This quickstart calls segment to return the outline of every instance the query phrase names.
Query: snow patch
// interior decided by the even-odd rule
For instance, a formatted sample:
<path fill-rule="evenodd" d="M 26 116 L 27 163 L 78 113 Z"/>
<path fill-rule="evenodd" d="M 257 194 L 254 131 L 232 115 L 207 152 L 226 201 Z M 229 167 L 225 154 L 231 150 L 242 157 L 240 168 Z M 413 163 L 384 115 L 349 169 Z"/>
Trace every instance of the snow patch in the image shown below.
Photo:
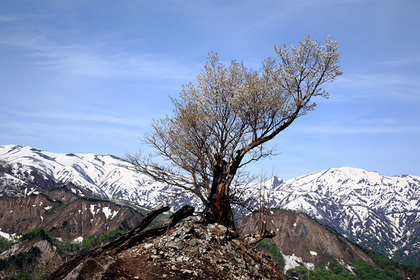
<path fill-rule="evenodd" d="M 99 210 L 97 205 L 94 205 L 90 205 L 90 211 L 94 217 L 98 212 Z M 97 208 L 95 212 L 95 207 L 96 206 L 96 207 Z"/>
<path fill-rule="evenodd" d="M 1 231 L 1 227 L 0 229 L 0 236 L 8 240 L 14 240 L 20 238 L 20 236 L 18 236 L 15 234 L 11 234 L 4 232 Z"/>
<path fill-rule="evenodd" d="M 76 243 L 81 244 L 82 243 L 84 238 L 81 236 L 78 237 L 74 239 L 73 238 L 73 243 Z"/>
<path fill-rule="evenodd" d="M 315 265 L 312 263 L 307 263 L 303 262 L 301 257 L 295 256 L 293 253 L 291 256 L 285 255 L 283 253 L 283 258 L 285 262 L 284 268 L 284 272 L 285 272 L 290 269 L 292 269 L 298 266 L 303 266 L 307 268 L 308 269 L 314 269 Z M 311 255 L 313 253 L 318 254 L 315 252 L 311 251 Z"/>
<path fill-rule="evenodd" d="M 298 257 L 293 254 L 291 256 L 285 255 L 283 255 L 283 256 L 285 263 L 284 267 L 284 271 L 286 271 L 290 269 L 292 269 L 298 266 L 301 266 L 303 262 L 301 257 Z"/>
<path fill-rule="evenodd" d="M 102 208 L 102 210 L 107 220 L 108 219 L 110 218 L 111 220 L 116 216 L 119 211 L 115 211 L 106 206 Z"/>

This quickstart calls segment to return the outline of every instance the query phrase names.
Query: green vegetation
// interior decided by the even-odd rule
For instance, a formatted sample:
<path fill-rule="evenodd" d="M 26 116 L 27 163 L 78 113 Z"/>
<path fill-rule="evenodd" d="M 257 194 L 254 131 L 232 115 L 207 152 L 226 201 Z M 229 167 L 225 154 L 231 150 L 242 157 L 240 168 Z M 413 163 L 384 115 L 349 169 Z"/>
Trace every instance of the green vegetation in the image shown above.
<path fill-rule="evenodd" d="M 385 244 L 383 244 L 379 241 L 377 237 L 371 234 L 367 236 L 366 235 L 365 240 L 363 246 L 367 248 L 372 248 L 369 250 L 371 250 L 381 255 L 387 255 L 387 251 L 385 248 Z"/>
<path fill-rule="evenodd" d="M 395 260 L 402 263 L 413 264 L 420 264 L 420 249 L 418 244 L 420 244 L 420 236 L 415 236 L 411 238 L 411 239 L 406 245 L 395 252 L 394 257 Z"/>
<path fill-rule="evenodd" d="M 29 273 L 17 273 L 19 274 L 15 277 L 5 277 L 4 280 L 33 280 L 33 276 L 32 278 Z"/>
<path fill-rule="evenodd" d="M 375 253 L 370 251 L 366 251 L 366 252 L 384 272 L 386 276 L 392 279 L 407 279 L 408 276 L 411 279 L 420 279 L 420 265 L 410 264 L 402 264 L 398 262 L 383 255 L 379 255 Z"/>
<path fill-rule="evenodd" d="M 60 211 L 69 205 L 69 203 L 63 203 L 60 201 L 55 201 L 52 206 L 53 207 L 45 212 L 48 214 L 53 214 Z"/>
<path fill-rule="evenodd" d="M 343 266 L 339 265 L 334 265 L 335 270 L 331 270 L 328 265 L 328 269 L 325 267 L 317 267 L 313 270 L 309 270 L 302 266 L 297 267 L 293 269 L 288 270 L 286 273 L 287 276 L 297 279 L 324 280 L 324 279 L 333 280 L 340 280 L 344 279 L 349 280 L 354 280 L 361 279 L 347 271 Z"/>
<path fill-rule="evenodd" d="M 13 242 L 14 241 L 11 241 L 5 238 L 0 236 L 0 254 L 8 249 L 12 246 Z"/>
<path fill-rule="evenodd" d="M 20 240 L 24 241 L 29 240 L 33 240 L 38 237 L 39 237 L 42 239 L 46 240 L 52 244 L 53 244 L 53 240 L 56 238 L 52 236 L 47 232 L 41 229 L 35 228 L 23 235 L 20 239 Z"/>
<path fill-rule="evenodd" d="M 37 239 L 42 240 L 46 240 L 51 244 L 57 248 L 57 252 L 63 261 L 64 260 L 68 259 L 84 250 L 88 250 L 92 248 L 113 240 L 122 235 L 124 232 L 120 230 L 113 230 L 101 235 L 96 236 L 92 235 L 86 236 L 81 244 L 75 243 L 71 240 L 60 241 L 60 240 L 51 234 L 49 230 L 46 230 L 34 228 L 20 238 L 20 241 L 31 241 Z M 21 271 L 17 275 L 4 278 L 10 280 L 42 279 L 61 263 L 60 257 L 52 261 L 54 262 L 38 263 L 37 259 L 41 254 L 41 250 L 37 247 L 32 247 L 29 251 L 20 253 L 12 256 L 6 259 L 0 259 L 0 271 L 7 269 L 14 271 Z M 0 253 L 8 249 L 13 243 L 13 242 L 1 237 L 0 240 Z M 30 271 L 32 272 L 23 273 L 23 271 Z"/>
<path fill-rule="evenodd" d="M 41 255 L 41 251 L 38 247 L 34 247 L 29 250 L 30 251 L 24 252 L 22 252 L 16 255 L 13 255 L 6 259 L 0 259 L 0 270 L 2 270 L 9 267 L 13 267 L 14 269 L 18 271 L 22 269 L 25 266 L 35 263 L 36 259 Z"/>
<path fill-rule="evenodd" d="M 316 266 L 314 270 L 309 270 L 302 266 L 291 269 L 286 272 L 287 275 L 296 279 L 323 280 L 340 280 L 344 279 L 353 280 L 359 279 L 366 280 L 391 280 L 410 279 L 420 279 L 420 266 L 418 266 L 407 264 L 401 264 L 386 257 L 378 255 L 372 252 L 369 253 L 377 265 L 376 267 L 360 259 L 355 262 L 353 270 L 354 274 L 353 274 L 333 258 L 330 261 L 327 267 L 320 267 Z"/>
<path fill-rule="evenodd" d="M 271 242 L 266 240 L 267 239 L 264 239 L 262 240 L 256 244 L 256 248 L 268 253 L 273 257 L 274 261 L 279 268 L 282 269 L 284 268 L 284 260 L 282 254 L 280 250 L 277 246 L 275 242 Z"/>
<path fill-rule="evenodd" d="M 385 269 L 380 269 L 371 265 L 366 262 L 361 260 L 357 260 L 355 265 L 356 267 L 356 273 L 359 277 L 359 279 L 371 279 L 375 280 L 376 279 L 380 280 L 385 279 L 404 279 L 403 275 L 399 274 L 402 272 L 397 273 L 393 276 L 389 275 L 388 271 L 384 270 Z"/>
<path fill-rule="evenodd" d="M 112 230 L 102 235 L 97 236 L 91 235 L 86 236 L 83 240 L 81 244 L 81 248 L 82 250 L 86 250 L 97 246 L 106 242 L 108 242 L 117 238 L 123 234 L 121 231 L 117 230 Z"/>
<path fill-rule="evenodd" d="M 362 279 L 355 275 L 354 275 L 342 265 L 332 256 L 326 267 L 322 266 L 323 267 L 316 266 L 315 269 L 308 269 L 302 266 L 296 267 L 293 269 L 289 269 L 285 274 L 293 278 L 302 279 L 314 279 L 319 280 L 317 279 L 339 280 L 346 279 L 351 280 Z"/>

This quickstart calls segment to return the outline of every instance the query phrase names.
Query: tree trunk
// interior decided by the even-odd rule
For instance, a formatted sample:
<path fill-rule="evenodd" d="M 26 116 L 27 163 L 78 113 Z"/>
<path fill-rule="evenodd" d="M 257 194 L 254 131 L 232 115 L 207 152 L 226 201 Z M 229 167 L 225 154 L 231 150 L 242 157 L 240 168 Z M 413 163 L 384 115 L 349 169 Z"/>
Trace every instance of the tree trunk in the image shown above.
<path fill-rule="evenodd" d="M 95 260 L 106 254 L 116 254 L 133 246 L 143 241 L 147 238 L 154 237 L 164 234 L 167 230 L 177 224 L 178 222 L 187 217 L 193 215 L 194 211 L 194 207 L 186 205 L 174 213 L 164 225 L 143 231 L 160 213 L 169 210 L 169 207 L 165 207 L 152 211 L 145 216 L 137 228 L 112 241 L 106 245 L 101 247 L 82 252 L 69 261 L 63 264 L 54 272 L 48 276 L 47 280 L 62 279 L 67 279 L 67 276 L 79 266 L 88 260 Z"/>
<path fill-rule="evenodd" d="M 219 160 L 217 164 L 215 165 L 213 175 L 213 180 L 209 199 L 203 214 L 204 214 L 204 219 L 206 223 L 218 223 L 234 230 L 235 230 L 234 218 L 230 202 L 229 189 L 234 176 L 238 168 L 236 164 L 227 164 L 227 162 L 223 160 Z"/>

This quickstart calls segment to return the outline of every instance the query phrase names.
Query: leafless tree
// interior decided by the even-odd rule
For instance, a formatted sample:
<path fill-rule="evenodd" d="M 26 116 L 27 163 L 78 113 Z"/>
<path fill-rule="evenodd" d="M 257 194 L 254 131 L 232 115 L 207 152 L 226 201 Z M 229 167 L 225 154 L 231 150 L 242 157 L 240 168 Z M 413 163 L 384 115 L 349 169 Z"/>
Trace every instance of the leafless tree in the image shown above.
<path fill-rule="evenodd" d="M 154 149 L 155 153 L 147 157 L 140 155 L 132 155 L 128 157 L 138 170 L 147 174 L 156 179 L 192 192 L 199 197 L 205 206 L 203 215 L 206 222 L 217 222 L 229 227 L 234 227 L 230 196 L 231 185 L 239 170 L 250 162 L 259 160 L 273 154 L 273 150 L 265 145 L 290 125 L 299 117 L 314 109 L 316 104 L 310 100 L 315 96 L 328 97 L 328 93 L 321 89 L 322 84 L 333 81 L 340 75 L 338 45 L 329 36 L 323 45 L 307 36 L 297 46 L 274 46 L 278 60 L 269 58 L 263 62 L 260 71 L 249 70 L 242 64 L 233 60 L 228 68 L 220 62 L 217 53 L 210 53 L 206 65 L 197 79 L 197 83 L 184 85 L 178 99 L 172 98 L 174 108 L 172 115 L 153 122 L 153 131 L 145 136 L 144 141 Z M 156 155 L 164 161 L 155 161 Z"/>

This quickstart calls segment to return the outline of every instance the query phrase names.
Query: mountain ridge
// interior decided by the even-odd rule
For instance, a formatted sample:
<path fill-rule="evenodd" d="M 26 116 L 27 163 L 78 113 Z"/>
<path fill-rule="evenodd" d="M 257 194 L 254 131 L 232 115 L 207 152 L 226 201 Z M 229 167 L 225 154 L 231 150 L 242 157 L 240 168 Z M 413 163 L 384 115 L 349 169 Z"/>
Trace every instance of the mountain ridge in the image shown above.
<path fill-rule="evenodd" d="M 345 235 L 356 237 L 355 242 L 364 244 L 368 249 L 379 249 L 373 246 L 382 241 L 382 250 L 375 251 L 392 255 L 399 249 L 409 242 L 411 237 L 420 236 L 420 217 L 419 213 L 420 199 L 420 178 L 416 176 L 403 175 L 390 177 L 381 175 L 377 173 L 351 168 L 333 168 L 286 181 L 278 190 L 277 196 L 282 198 L 272 203 L 274 207 L 298 211 L 301 210 L 313 217 L 323 224 L 329 225 Z M 372 238 L 377 240 L 369 242 Z"/>
<path fill-rule="evenodd" d="M 258 198 L 262 189 L 266 199 L 271 207 L 304 212 L 321 223 L 331 227 L 355 242 L 378 253 L 390 256 L 399 256 L 399 260 L 414 259 L 419 263 L 420 233 L 420 177 L 411 175 L 385 176 L 375 172 L 349 167 L 327 169 L 283 181 L 276 176 L 264 182 L 249 184 L 245 186 L 238 186 L 245 200 L 249 200 L 251 209 L 257 209 L 259 205 Z M 104 156 L 92 154 L 58 154 L 27 147 L 9 145 L 0 147 L 0 159 L 12 166 L 12 169 L 0 176 L 0 181 L 8 180 L 18 184 L 19 178 L 35 169 L 47 179 L 53 178 L 62 183 L 69 182 L 110 198 L 126 199 L 146 208 L 152 208 L 163 202 L 174 210 L 186 204 L 194 205 L 200 211 L 200 201 L 191 194 L 176 195 L 180 190 L 155 181 L 144 175 L 132 171 L 128 162 L 110 155 Z M 31 193 L 31 188 L 21 187 L 21 193 Z"/>

